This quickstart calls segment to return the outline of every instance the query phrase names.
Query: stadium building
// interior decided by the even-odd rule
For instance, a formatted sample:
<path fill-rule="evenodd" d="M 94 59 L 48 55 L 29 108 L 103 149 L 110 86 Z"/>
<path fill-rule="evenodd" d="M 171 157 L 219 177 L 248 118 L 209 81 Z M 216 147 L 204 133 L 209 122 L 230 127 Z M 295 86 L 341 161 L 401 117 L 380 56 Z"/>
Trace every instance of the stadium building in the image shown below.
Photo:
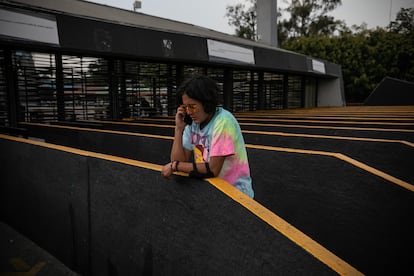
<path fill-rule="evenodd" d="M 103 119 L 108 120 L 133 119 L 144 116 L 163 115 L 172 115 L 176 107 L 175 90 L 182 80 L 195 73 L 207 74 L 219 83 L 221 104 L 232 112 L 332 106 L 345 106 L 341 67 L 335 64 L 271 46 L 193 25 L 99 4 L 78 0 L 0 0 L 0 126 L 13 127 L 20 121 L 33 122 L 49 122 L 53 121 Z"/>

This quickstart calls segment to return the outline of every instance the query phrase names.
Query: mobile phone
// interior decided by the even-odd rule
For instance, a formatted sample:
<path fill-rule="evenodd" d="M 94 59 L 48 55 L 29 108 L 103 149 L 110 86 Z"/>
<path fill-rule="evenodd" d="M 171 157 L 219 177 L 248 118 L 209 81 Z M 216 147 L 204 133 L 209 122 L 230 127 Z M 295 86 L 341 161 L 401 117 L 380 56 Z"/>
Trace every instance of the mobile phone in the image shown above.
<path fill-rule="evenodd" d="M 187 114 L 185 114 L 184 118 L 184 122 L 189 125 L 193 124 L 192 123 L 192 120 L 190 116 Z"/>

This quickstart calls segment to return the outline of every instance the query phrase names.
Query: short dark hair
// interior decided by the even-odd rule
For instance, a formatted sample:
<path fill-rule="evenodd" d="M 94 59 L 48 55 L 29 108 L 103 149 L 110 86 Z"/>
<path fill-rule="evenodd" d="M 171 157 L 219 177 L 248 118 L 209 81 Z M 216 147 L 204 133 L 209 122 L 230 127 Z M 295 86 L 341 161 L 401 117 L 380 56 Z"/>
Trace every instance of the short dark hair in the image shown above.
<path fill-rule="evenodd" d="M 182 103 L 182 97 L 185 93 L 189 97 L 199 101 L 203 104 L 205 113 L 210 113 L 214 112 L 216 107 L 218 104 L 218 92 L 219 90 L 216 82 L 210 78 L 206 76 L 202 75 L 198 75 L 190 78 L 184 81 L 179 87 L 177 91 L 177 102 L 180 106 Z"/>

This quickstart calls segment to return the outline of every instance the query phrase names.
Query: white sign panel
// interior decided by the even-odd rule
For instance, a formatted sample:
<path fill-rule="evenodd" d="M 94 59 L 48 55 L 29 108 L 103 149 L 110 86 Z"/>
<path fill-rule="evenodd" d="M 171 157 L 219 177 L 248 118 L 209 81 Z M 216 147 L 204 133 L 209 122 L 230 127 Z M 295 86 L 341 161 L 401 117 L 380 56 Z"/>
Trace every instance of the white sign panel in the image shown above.
<path fill-rule="evenodd" d="M 218 60 L 230 62 L 240 62 L 244 63 L 255 64 L 254 53 L 252 49 L 247 48 L 234 45 L 218 41 L 207 39 L 208 53 L 211 60 Z"/>
<path fill-rule="evenodd" d="M 52 20 L 11 11 L 2 9 L 0 9 L 0 35 L 3 35 L 23 39 L 42 42 L 52 44 L 59 44 L 57 25 L 56 20 Z"/>
<path fill-rule="evenodd" d="M 317 60 L 312 59 L 312 70 L 315 71 L 326 74 L 325 63 Z"/>

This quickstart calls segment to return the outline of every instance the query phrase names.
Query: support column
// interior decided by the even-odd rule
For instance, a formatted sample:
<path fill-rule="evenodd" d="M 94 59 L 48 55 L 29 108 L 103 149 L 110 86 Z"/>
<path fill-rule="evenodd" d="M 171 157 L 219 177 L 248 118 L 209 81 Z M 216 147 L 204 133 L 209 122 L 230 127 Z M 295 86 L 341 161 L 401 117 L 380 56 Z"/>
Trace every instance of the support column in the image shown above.
<path fill-rule="evenodd" d="M 61 53 L 56 53 L 55 55 L 56 71 L 56 75 L 55 79 L 56 83 L 56 89 L 57 111 L 57 117 L 58 121 L 65 121 L 65 104 L 64 89 L 63 70 L 62 57 Z"/>
<path fill-rule="evenodd" d="M 271 46 L 278 47 L 277 36 L 277 0 L 257 0 L 257 24 L 258 42 Z"/>
<path fill-rule="evenodd" d="M 283 107 L 284 109 L 288 109 L 289 107 L 289 76 L 286 74 L 284 74 L 283 77 Z"/>
<path fill-rule="evenodd" d="M 264 87 L 264 72 L 260 71 L 259 73 L 258 71 L 258 83 L 257 87 L 258 91 L 258 103 L 257 110 L 261 110 L 264 109 L 264 104 L 265 106 L 264 100 L 265 102 Z"/>
<path fill-rule="evenodd" d="M 224 71 L 223 90 L 223 107 L 230 111 L 233 111 L 233 70 L 229 69 L 225 69 Z"/>
<path fill-rule="evenodd" d="M 118 120 L 120 116 L 119 115 L 119 106 L 118 101 L 119 103 L 118 94 L 118 84 L 116 74 L 116 67 L 114 59 L 113 60 L 112 58 L 108 60 L 108 68 L 109 88 L 110 108 L 111 116 L 110 116 L 112 120 Z"/>
<path fill-rule="evenodd" d="M 5 73 L 6 93 L 7 97 L 8 115 L 8 122 L 10 127 L 17 127 L 18 120 L 24 120 L 24 116 L 20 117 L 21 116 L 17 115 L 21 113 L 19 106 L 17 86 L 16 73 L 15 69 L 13 68 L 12 59 L 12 52 L 10 49 L 6 49 L 2 52 L 4 53 Z"/>

